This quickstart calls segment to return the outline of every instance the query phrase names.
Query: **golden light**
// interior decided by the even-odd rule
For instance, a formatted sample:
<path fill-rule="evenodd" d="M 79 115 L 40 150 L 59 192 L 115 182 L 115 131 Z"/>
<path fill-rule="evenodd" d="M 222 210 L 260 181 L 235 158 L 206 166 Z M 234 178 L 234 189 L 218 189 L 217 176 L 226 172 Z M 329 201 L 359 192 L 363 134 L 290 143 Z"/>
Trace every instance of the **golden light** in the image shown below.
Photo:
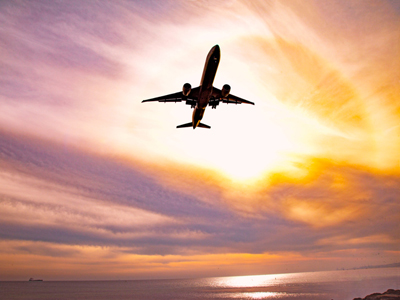
<path fill-rule="evenodd" d="M 309 125 L 309 121 L 295 116 L 291 110 L 285 107 L 270 95 L 263 91 L 259 94 L 263 94 L 270 99 L 257 97 L 258 101 L 255 106 L 245 105 L 220 105 L 217 110 L 207 109 L 203 122 L 212 126 L 211 131 L 200 128 L 195 130 L 187 129 L 176 129 L 174 122 L 178 124 L 191 117 L 191 110 L 183 105 L 153 104 L 162 106 L 162 111 L 155 108 L 165 122 L 162 129 L 149 132 L 150 136 L 158 134 L 154 138 L 157 145 L 152 145 L 154 149 L 149 149 L 148 155 L 155 154 L 158 160 L 162 157 L 169 161 L 212 170 L 235 182 L 253 183 L 269 173 L 280 170 L 292 168 L 293 155 L 301 153 L 306 154 L 313 153 L 314 149 L 301 139 L 307 134 L 311 127 L 315 129 L 315 124 Z M 317 133 L 310 133 L 311 138 Z"/>
<path fill-rule="evenodd" d="M 269 299 L 277 298 L 279 299 L 282 294 L 286 295 L 287 297 L 287 293 L 269 292 L 248 292 L 244 293 L 240 293 L 237 298 L 241 297 L 239 298 L 245 297 L 249 299 L 266 299 L 271 298 Z"/>
<path fill-rule="evenodd" d="M 217 287 L 234 288 L 247 288 L 251 287 L 270 286 L 276 279 L 276 275 L 255 275 L 251 276 L 239 276 L 227 277 L 213 278 L 213 285 Z"/>

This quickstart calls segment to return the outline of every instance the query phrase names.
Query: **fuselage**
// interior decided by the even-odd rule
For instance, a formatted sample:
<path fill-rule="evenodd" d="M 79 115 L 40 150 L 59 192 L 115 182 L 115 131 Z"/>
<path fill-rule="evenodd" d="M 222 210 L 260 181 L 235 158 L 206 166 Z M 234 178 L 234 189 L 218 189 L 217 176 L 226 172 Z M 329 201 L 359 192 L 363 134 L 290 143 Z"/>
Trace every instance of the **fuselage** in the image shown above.
<path fill-rule="evenodd" d="M 192 119 L 193 128 L 196 128 L 200 122 L 204 114 L 204 112 L 209 102 L 212 92 L 213 87 L 213 83 L 218 67 L 220 59 L 220 49 L 218 45 L 215 45 L 209 52 L 207 56 L 202 76 L 200 84 L 200 89 L 197 103 L 195 107 L 193 112 Z"/>

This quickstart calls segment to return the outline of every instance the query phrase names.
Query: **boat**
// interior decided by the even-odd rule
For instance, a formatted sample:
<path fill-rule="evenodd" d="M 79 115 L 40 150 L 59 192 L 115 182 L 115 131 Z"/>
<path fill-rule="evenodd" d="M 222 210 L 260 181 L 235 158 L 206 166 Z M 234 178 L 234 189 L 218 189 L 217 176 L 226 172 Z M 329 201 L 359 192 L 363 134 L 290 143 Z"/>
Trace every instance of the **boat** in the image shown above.
<path fill-rule="evenodd" d="M 38 279 L 30 278 L 29 281 L 43 281 L 43 279 Z"/>

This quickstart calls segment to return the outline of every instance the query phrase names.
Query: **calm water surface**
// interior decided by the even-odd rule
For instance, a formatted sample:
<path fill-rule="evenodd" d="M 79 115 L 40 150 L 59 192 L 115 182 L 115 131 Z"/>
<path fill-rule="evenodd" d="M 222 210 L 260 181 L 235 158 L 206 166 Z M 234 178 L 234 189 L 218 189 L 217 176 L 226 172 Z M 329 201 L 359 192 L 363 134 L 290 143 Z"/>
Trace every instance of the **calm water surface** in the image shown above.
<path fill-rule="evenodd" d="M 178 299 L 264 299 L 331 300 L 351 300 L 356 297 L 363 297 L 374 292 L 383 292 L 390 288 L 400 289 L 400 268 L 389 268 L 385 269 L 376 269 L 324 272 L 297 273 L 287 274 L 228 277 L 222 277 L 199 279 L 126 281 L 74 281 L 14 282 L 0 282 L 0 299 L 4 300 L 37 299 L 46 299 L 69 300 L 77 299 L 88 300 L 118 299 L 122 300 L 129 299 L 141 300 L 146 299 L 163 299 L 167 300 Z"/>

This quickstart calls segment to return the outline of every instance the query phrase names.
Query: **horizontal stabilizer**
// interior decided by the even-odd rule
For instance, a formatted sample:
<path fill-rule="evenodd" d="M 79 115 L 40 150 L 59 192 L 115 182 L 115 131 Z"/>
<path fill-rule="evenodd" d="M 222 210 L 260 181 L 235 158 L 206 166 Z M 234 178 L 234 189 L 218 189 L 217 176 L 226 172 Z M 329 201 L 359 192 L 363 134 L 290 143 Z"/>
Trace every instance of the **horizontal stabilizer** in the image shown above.
<path fill-rule="evenodd" d="M 182 128 L 189 127 L 193 127 L 193 125 L 191 121 L 190 123 L 186 123 L 181 125 L 179 125 L 175 128 Z"/>
<path fill-rule="evenodd" d="M 211 126 L 201 123 L 200 124 L 199 122 L 198 127 L 210 129 L 211 127 Z"/>
<path fill-rule="evenodd" d="M 191 122 L 190 123 L 186 123 L 181 125 L 179 125 L 175 128 L 180 128 L 193 127 L 193 123 Z M 205 128 L 210 129 L 211 127 L 211 126 L 201 123 L 199 123 L 197 127 Z"/>

